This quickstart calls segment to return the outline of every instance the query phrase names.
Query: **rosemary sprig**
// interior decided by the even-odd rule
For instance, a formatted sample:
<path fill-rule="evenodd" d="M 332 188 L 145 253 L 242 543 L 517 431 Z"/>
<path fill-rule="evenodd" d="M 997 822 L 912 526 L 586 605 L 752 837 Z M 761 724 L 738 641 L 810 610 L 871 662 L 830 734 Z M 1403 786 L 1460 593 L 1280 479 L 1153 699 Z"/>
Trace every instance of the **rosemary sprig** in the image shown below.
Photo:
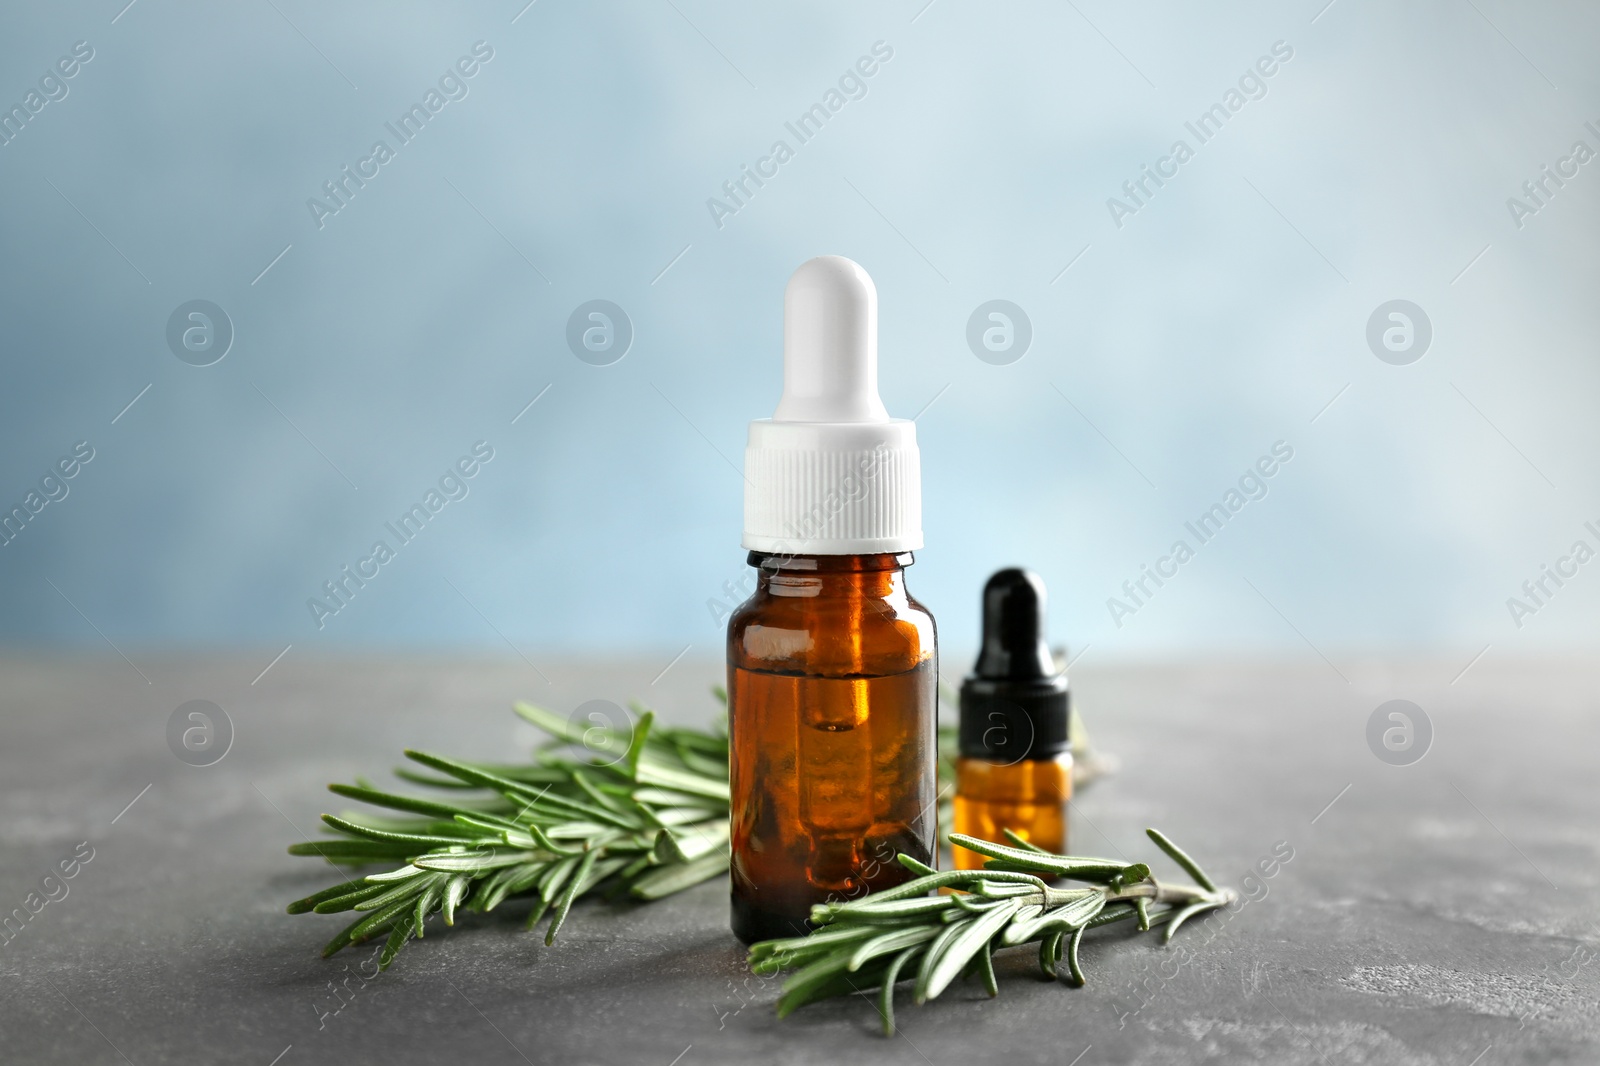
<path fill-rule="evenodd" d="M 289 914 L 357 911 L 361 915 L 325 946 L 324 958 L 350 945 L 388 934 L 378 962 L 384 970 L 412 936 L 423 937 L 427 918 L 436 912 L 451 926 L 458 909 L 489 912 L 509 897 L 534 895 L 528 928 L 551 915 L 544 942 L 552 943 L 576 900 L 593 893 L 649 900 L 666 896 L 726 872 L 729 861 L 727 735 L 655 725 L 653 713 L 643 709 L 632 730 L 579 726 L 531 704 L 517 703 L 516 712 L 552 737 L 531 763 L 505 766 L 463 762 L 409 749 L 406 756 L 431 772 L 399 771 L 405 780 L 444 789 L 480 791 L 488 795 L 446 800 L 384 792 L 365 783 L 329 785 L 333 793 L 411 816 L 322 815 L 336 838 L 290 846 L 290 854 L 319 856 L 339 864 L 400 863 L 390 870 L 343 882 L 288 905 Z M 597 756 L 583 761 L 550 749 L 584 745 Z"/>
<path fill-rule="evenodd" d="M 913 995 L 917 1004 L 936 997 L 960 975 L 978 973 L 991 996 L 998 993 L 991 957 L 1000 948 L 1038 942 L 1040 970 L 1053 979 L 1065 953 L 1072 985 L 1086 982 L 1077 953 L 1086 930 L 1133 918 L 1139 931 L 1165 923 L 1164 943 L 1191 917 L 1228 904 L 1236 898 L 1230 889 L 1217 889 L 1196 862 L 1158 831 L 1149 829 L 1150 839 L 1198 882 L 1194 885 L 1159 883 L 1144 863 L 1058 855 L 1042 851 L 1008 832 L 1013 846 L 999 845 L 953 833 L 952 843 L 990 857 L 983 870 L 936 872 L 902 854 L 899 861 L 921 877 L 848 903 L 818 905 L 810 917 L 817 930 L 808 936 L 761 942 L 751 946 L 748 961 L 756 974 L 793 970 L 776 1005 L 780 1018 L 809 1002 L 877 987 L 886 1036 L 894 1033 L 893 992 L 900 980 L 914 980 Z M 1052 888 L 1046 878 L 1084 882 L 1086 887 Z M 955 894 L 929 895 L 935 889 L 954 889 Z"/>
<path fill-rule="evenodd" d="M 473 764 L 409 749 L 405 755 L 423 769 L 398 768 L 397 777 L 448 794 L 448 799 L 385 792 L 364 781 L 328 786 L 336 795 L 410 816 L 398 817 L 352 812 L 322 816 L 332 838 L 290 846 L 290 854 L 321 857 L 330 863 L 355 867 L 391 863 L 391 869 L 341 882 L 289 905 L 289 914 L 355 912 L 361 915 L 323 948 L 325 958 L 350 945 L 388 934 L 378 965 L 385 970 L 411 937 L 423 937 L 427 919 L 437 913 L 452 927 L 457 910 L 490 911 L 509 898 L 534 897 L 527 928 L 550 916 L 545 941 L 550 945 L 578 899 L 595 894 L 610 898 L 660 899 L 726 873 L 729 860 L 728 738 L 725 732 L 655 726 L 653 713 L 635 705 L 640 721 L 630 730 L 576 725 L 551 712 L 520 701 L 515 712 L 551 737 L 530 763 Z M 956 730 L 939 730 L 941 795 L 953 791 Z M 1085 750 L 1076 751 L 1079 787 L 1113 765 Z M 595 757 L 579 760 L 560 752 L 575 747 L 586 747 Z M 948 797 L 941 803 L 940 824 L 951 825 Z M 1083 730 L 1074 718 L 1074 750 L 1083 746 Z M 727 694 L 718 686 L 711 691 L 725 709 Z"/>

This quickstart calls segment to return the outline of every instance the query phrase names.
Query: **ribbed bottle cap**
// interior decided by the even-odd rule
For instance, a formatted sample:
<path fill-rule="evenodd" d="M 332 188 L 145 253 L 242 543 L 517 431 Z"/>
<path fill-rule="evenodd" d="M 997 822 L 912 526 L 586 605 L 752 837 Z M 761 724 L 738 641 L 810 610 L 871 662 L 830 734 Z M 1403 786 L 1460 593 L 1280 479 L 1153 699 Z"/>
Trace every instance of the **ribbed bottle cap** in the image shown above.
<path fill-rule="evenodd" d="M 920 462 L 913 421 L 890 418 L 879 397 L 877 377 L 877 294 L 872 280 L 858 264 L 840 256 L 822 256 L 803 263 L 787 282 L 784 305 L 784 391 L 773 417 L 751 422 L 745 458 L 746 489 L 743 546 L 755 551 L 801 555 L 845 555 L 899 552 L 921 548 Z"/>
<path fill-rule="evenodd" d="M 1012 567 L 997 572 L 987 581 L 983 595 L 983 644 L 973 672 L 964 679 L 960 692 L 959 747 L 961 755 L 1004 764 L 1052 758 L 1070 749 L 1068 684 L 1064 669 L 1058 672 L 1045 637 L 1046 590 L 1040 577 L 1028 571 Z"/>

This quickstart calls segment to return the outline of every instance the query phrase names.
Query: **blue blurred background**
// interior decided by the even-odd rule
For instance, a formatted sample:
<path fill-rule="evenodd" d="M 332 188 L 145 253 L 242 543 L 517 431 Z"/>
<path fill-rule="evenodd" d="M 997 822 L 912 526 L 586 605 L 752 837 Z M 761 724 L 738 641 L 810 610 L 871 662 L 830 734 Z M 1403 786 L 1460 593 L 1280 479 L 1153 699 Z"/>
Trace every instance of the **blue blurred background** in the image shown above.
<path fill-rule="evenodd" d="M 794 266 L 817 253 L 852 256 L 874 275 L 881 299 L 882 392 L 892 414 L 919 417 L 927 538 L 911 586 L 939 619 L 947 648 L 973 644 L 980 583 L 998 565 L 1032 565 L 1050 583 L 1054 636 L 1097 657 L 1271 651 L 1329 656 L 1418 648 L 1456 657 L 1593 647 L 1600 630 L 1600 560 L 1530 600 L 1523 588 L 1583 541 L 1600 549 L 1598 485 L 1600 163 L 1574 158 L 1575 141 L 1600 151 L 1600 12 L 1585 4 L 1303 2 L 735 4 L 688 1 L 415 4 L 106 2 L 10 6 L 0 17 L 0 108 L 17 108 L 0 149 L 1 505 L 30 512 L 0 553 L 0 641 L 142 654 L 171 645 L 330 652 L 359 647 L 514 648 L 535 665 L 571 653 L 717 651 L 721 613 L 745 575 L 739 469 L 747 420 L 770 414 L 780 391 L 781 289 Z M 494 457 L 332 617 L 307 607 L 407 510 L 481 440 Z M 619 305 L 634 333 L 624 358 L 598 366 L 568 348 L 568 317 L 596 298 Z M 999 298 L 1023 309 L 1032 342 L 1000 364 L 978 358 L 966 340 L 973 310 Z M 1185 530 L 1281 440 L 1294 454 L 1204 546 Z M 168 318 L 194 299 L 220 307 L 234 336 L 220 361 L 202 331 L 187 362 L 168 341 Z M 1367 323 L 1393 299 L 1422 309 L 1432 341 L 1380 360 Z M 781 139 L 794 154 L 738 204 L 722 190 Z M 382 141 L 394 152 L 341 206 L 323 190 Z M 1197 550 L 1163 586 L 1124 592 L 1181 537 Z M 388 129 L 433 89 L 440 106 L 408 144 Z M 785 127 L 817 103 L 838 106 L 805 144 Z M 82 441 L 94 454 L 70 479 L 43 480 Z M 1227 119 L 1203 141 L 1187 127 L 1218 103 Z M 1149 165 L 1177 175 L 1125 193 Z M 1193 158 L 1161 164 L 1181 139 Z"/>

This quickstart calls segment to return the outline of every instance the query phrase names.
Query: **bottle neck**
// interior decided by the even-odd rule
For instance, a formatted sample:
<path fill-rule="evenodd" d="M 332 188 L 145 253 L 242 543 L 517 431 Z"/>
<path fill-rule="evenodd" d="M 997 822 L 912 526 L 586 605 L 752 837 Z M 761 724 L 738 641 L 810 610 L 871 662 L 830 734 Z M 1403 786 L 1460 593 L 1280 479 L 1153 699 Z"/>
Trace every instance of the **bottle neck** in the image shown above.
<path fill-rule="evenodd" d="M 783 597 L 812 597 L 842 594 L 873 598 L 898 598 L 906 596 L 905 571 L 915 561 L 911 552 L 856 555 L 799 555 L 750 551 L 747 562 L 757 570 L 758 593 Z"/>

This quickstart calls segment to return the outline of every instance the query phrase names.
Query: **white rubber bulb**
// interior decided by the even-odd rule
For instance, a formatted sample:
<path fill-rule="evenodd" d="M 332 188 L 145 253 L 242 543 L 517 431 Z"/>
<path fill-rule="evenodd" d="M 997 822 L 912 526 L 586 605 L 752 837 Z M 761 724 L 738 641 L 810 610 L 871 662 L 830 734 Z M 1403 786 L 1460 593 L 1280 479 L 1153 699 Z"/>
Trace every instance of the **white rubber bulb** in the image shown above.
<path fill-rule="evenodd" d="M 877 356 L 877 293 L 869 274 L 855 262 L 842 256 L 821 256 L 802 263 L 787 283 L 784 301 L 784 388 L 773 421 L 820 423 L 873 423 L 890 421 L 878 391 Z"/>

